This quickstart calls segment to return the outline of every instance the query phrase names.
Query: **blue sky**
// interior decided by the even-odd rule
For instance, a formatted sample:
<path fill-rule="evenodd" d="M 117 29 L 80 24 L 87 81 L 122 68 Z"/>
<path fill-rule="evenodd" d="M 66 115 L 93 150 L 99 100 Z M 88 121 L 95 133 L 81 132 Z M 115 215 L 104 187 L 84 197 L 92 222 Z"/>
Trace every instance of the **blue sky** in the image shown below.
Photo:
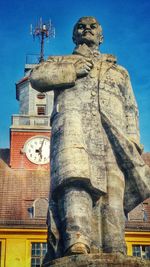
<path fill-rule="evenodd" d="M 80 0 L 73 1 L 57 0 L 53 1 L 47 0 L 21 0 L 1 0 L 0 5 L 0 41 L 1 45 L 0 52 L 0 59 L 1 63 L 0 74 L 0 90 L 1 94 L 0 101 L 0 106 L 1 110 L 0 115 L 0 147 L 3 148 L 9 147 L 9 128 L 11 124 L 11 114 L 19 114 L 19 106 L 16 99 L 15 88 L 15 83 L 23 77 L 24 67 L 27 54 L 37 54 L 40 48 L 38 40 L 34 41 L 29 33 L 30 24 L 36 25 L 36 23 L 41 16 L 45 22 L 51 19 L 56 29 L 56 38 L 47 43 L 45 47 L 45 54 L 50 55 L 71 53 L 74 46 L 72 42 L 72 29 L 77 19 L 83 16 L 95 16 L 103 26 L 104 42 L 100 50 L 104 53 L 110 53 L 117 56 L 119 64 L 127 68 L 130 74 L 133 88 L 138 103 L 140 114 L 140 121 L 141 143 L 144 144 L 145 151 L 150 151 L 150 68 L 150 1 L 146 0 L 113 0 L 92 0 L 94 1 Z"/>

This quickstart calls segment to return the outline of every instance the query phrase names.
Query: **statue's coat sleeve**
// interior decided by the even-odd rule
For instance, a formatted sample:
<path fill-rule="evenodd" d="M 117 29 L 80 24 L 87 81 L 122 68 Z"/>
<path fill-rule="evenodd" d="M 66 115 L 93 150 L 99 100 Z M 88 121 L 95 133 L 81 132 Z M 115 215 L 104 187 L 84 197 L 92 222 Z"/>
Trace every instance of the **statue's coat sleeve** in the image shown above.
<path fill-rule="evenodd" d="M 75 84 L 76 76 L 75 68 L 72 62 L 66 62 L 63 57 L 52 57 L 47 60 L 47 61 L 40 64 L 33 69 L 30 76 L 30 80 L 32 87 L 41 92 L 46 92 L 52 90 L 56 88 L 63 88 L 63 86 L 72 86 Z"/>

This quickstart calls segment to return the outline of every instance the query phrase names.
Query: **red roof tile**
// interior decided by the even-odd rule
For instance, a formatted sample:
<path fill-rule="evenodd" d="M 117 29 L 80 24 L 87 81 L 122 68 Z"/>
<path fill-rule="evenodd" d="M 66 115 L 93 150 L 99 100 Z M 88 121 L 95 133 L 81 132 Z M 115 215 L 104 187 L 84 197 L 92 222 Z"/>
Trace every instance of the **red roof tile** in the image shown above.
<path fill-rule="evenodd" d="M 32 171 L 23 169 L 21 170 L 16 170 L 12 169 L 8 166 L 9 150 L 0 150 L 0 182 L 0 221 L 24 221 L 26 220 L 31 221 L 31 225 L 33 220 L 34 219 L 30 219 L 30 215 L 27 208 L 31 208 L 34 200 L 38 198 L 48 198 L 49 192 L 49 171 Z M 44 217 L 43 221 L 44 225 L 46 220 Z"/>

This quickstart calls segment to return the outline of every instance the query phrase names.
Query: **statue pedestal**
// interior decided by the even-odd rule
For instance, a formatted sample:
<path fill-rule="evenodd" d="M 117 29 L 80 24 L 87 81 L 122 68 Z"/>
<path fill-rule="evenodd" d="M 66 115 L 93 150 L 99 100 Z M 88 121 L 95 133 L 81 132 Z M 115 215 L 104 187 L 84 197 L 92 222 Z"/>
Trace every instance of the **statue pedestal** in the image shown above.
<path fill-rule="evenodd" d="M 65 257 L 60 258 L 52 261 L 48 263 L 43 265 L 42 267 L 115 267 L 142 267 L 150 267 L 150 261 L 146 261 L 139 258 L 133 257 L 125 256 L 118 254 L 108 254 L 104 253 L 102 254 L 89 254 L 85 255 L 85 254 L 76 255 Z"/>

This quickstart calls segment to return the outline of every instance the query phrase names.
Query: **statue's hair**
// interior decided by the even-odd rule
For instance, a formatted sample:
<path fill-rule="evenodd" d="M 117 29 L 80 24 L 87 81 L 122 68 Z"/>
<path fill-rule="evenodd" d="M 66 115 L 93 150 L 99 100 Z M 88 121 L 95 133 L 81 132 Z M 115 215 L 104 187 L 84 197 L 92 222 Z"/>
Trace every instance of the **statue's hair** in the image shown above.
<path fill-rule="evenodd" d="M 75 37 L 77 28 L 79 23 L 84 19 L 94 19 L 99 26 L 101 31 L 101 34 L 99 35 L 103 36 L 102 33 L 102 28 L 100 24 L 96 18 L 92 16 L 84 16 L 86 17 L 81 17 L 76 23 L 74 26 L 73 30 L 73 34 L 72 38 L 74 43 L 76 44 L 76 38 Z"/>

